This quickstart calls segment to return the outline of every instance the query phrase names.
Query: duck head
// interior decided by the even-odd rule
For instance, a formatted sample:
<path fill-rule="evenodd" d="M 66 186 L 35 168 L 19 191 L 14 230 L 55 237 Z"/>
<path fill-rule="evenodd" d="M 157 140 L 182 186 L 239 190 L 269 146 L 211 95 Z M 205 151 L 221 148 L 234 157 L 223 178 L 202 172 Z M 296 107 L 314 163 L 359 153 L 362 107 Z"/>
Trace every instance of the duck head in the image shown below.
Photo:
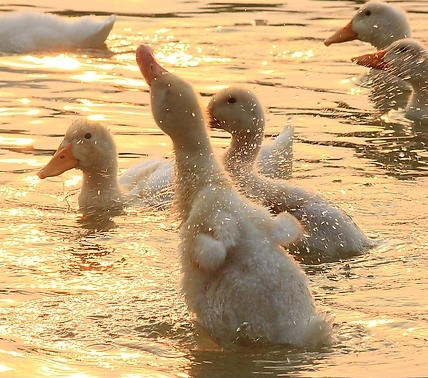
<path fill-rule="evenodd" d="M 55 154 L 46 166 L 41 169 L 38 173 L 39 178 L 43 179 L 47 177 L 57 176 L 68 170 L 75 168 L 80 169 L 85 172 L 94 173 L 107 173 L 112 170 L 117 170 L 117 157 L 116 146 L 112 136 L 106 127 L 97 122 L 90 121 L 86 119 L 82 119 L 74 122 L 68 129 L 64 138 Z"/>
<path fill-rule="evenodd" d="M 353 58 L 352 61 L 360 65 L 372 68 L 383 70 L 411 83 L 426 82 L 428 70 L 428 52 L 424 47 L 417 42 L 411 39 L 403 39 L 393 43 L 387 48 L 372 54 L 368 54 Z"/>
<path fill-rule="evenodd" d="M 190 84 L 164 69 L 155 59 L 150 47 L 141 44 L 136 51 L 136 59 L 140 70 L 150 88 L 152 113 L 155 120 L 159 127 L 168 135 L 172 138 L 173 142 L 185 142 L 186 145 L 192 140 L 196 141 L 195 134 L 200 126 L 204 124 L 204 115 L 200 106 L 198 97 Z"/>
<path fill-rule="evenodd" d="M 400 8 L 386 3 L 378 2 L 369 2 L 359 9 L 350 22 L 344 27 L 325 40 L 324 44 L 328 46 L 334 43 L 340 43 L 357 39 L 369 43 L 378 49 L 382 49 L 387 47 L 393 42 L 405 38 L 411 38 L 411 33 L 409 23 L 405 14 Z"/>
<path fill-rule="evenodd" d="M 231 87 L 223 90 L 215 94 L 211 99 L 207 107 L 210 120 L 210 126 L 213 128 L 219 128 L 229 132 L 232 136 L 263 135 L 265 121 L 263 108 L 255 94 L 248 90 L 241 88 Z"/>

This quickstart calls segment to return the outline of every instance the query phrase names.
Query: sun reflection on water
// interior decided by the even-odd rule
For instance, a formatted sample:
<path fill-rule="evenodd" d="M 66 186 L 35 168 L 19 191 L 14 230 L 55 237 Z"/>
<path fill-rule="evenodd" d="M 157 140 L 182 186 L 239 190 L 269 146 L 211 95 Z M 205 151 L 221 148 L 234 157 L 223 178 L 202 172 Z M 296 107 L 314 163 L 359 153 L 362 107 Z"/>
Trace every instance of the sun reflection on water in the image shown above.
<path fill-rule="evenodd" d="M 25 146 L 33 144 L 34 140 L 34 139 L 29 138 L 9 137 L 0 136 L 0 144 L 6 145 Z"/>
<path fill-rule="evenodd" d="M 17 159 L 9 158 L 7 159 L 0 159 L 0 163 L 1 162 L 9 164 L 24 164 L 35 167 L 41 166 L 41 162 L 36 159 L 32 158 L 25 159 L 27 158 L 23 158 Z M 0 143 L 1 145 L 1 141 Z"/>
<path fill-rule="evenodd" d="M 280 58 L 284 58 L 288 57 L 301 59 L 305 60 L 309 60 L 315 56 L 314 51 L 310 49 L 306 51 L 294 51 L 286 49 L 287 50 L 277 51 L 278 47 L 279 46 L 273 45 L 271 51 L 270 49 L 269 54 L 274 56 L 275 59 Z"/>
<path fill-rule="evenodd" d="M 194 55 L 187 52 L 192 46 L 189 44 L 171 42 L 164 46 L 163 51 L 158 51 L 155 55 L 156 59 L 168 63 L 172 65 L 183 67 L 195 67 L 202 63 L 212 63 L 227 62 L 231 61 L 231 58 L 223 57 L 215 57 L 206 55 L 202 55 L 203 51 L 201 47 L 196 46 L 196 52 L 201 55 Z"/>
<path fill-rule="evenodd" d="M 394 319 L 391 319 L 384 318 L 380 319 L 371 319 L 366 322 L 366 326 L 369 328 L 371 328 L 386 324 L 395 322 L 394 321 Z"/>
<path fill-rule="evenodd" d="M 8 371 L 13 370 L 13 369 L 5 365 L 1 364 L 0 365 L 0 372 L 4 372 Z"/>
<path fill-rule="evenodd" d="M 101 74 L 95 71 L 85 71 L 84 73 L 71 76 L 71 78 L 77 80 L 89 83 L 94 82 L 105 82 L 117 85 L 125 86 L 138 87 L 147 86 L 143 79 L 134 79 L 130 78 L 111 75 Z"/>
<path fill-rule="evenodd" d="M 291 54 L 292 57 L 295 58 L 301 58 L 308 59 L 314 57 L 314 55 L 313 50 L 309 50 L 305 52 L 299 51 L 297 51 Z"/>
<path fill-rule="evenodd" d="M 93 114 L 95 115 L 90 115 L 87 117 L 89 120 L 96 121 L 103 121 L 107 120 L 107 117 L 105 115 L 101 114 Z"/>
<path fill-rule="evenodd" d="M 78 184 L 82 179 L 82 176 L 78 175 L 74 175 L 74 176 L 70 178 L 65 180 L 64 182 L 64 186 L 68 187 L 70 186 L 74 186 Z"/>
<path fill-rule="evenodd" d="M 33 187 L 37 186 L 40 182 L 41 181 L 39 177 L 36 175 L 30 175 L 23 178 L 21 179 L 24 181 L 31 187 Z M 34 160 L 35 162 L 37 161 L 35 160 Z"/>
<path fill-rule="evenodd" d="M 30 116 L 35 115 L 39 115 L 42 111 L 38 109 L 25 109 L 10 107 L 8 108 L 0 108 L 0 115 L 6 117 L 8 117 L 16 115 L 28 115 Z"/>
<path fill-rule="evenodd" d="M 32 56 L 25 56 L 21 58 L 22 61 L 32 63 L 38 66 L 42 65 L 48 68 L 56 68 L 66 70 L 75 70 L 79 68 L 81 64 L 77 59 L 68 56 L 66 55 L 62 54 L 54 57 L 50 56 L 46 56 L 41 58 Z"/>
<path fill-rule="evenodd" d="M 352 95 L 360 95 L 361 93 L 361 89 L 359 88 L 350 88 L 347 92 L 347 94 Z"/>
<path fill-rule="evenodd" d="M 73 76 L 72 78 L 80 80 L 86 82 L 90 82 L 101 81 L 100 79 L 102 75 L 100 75 L 95 71 L 86 71 L 85 73 Z"/>

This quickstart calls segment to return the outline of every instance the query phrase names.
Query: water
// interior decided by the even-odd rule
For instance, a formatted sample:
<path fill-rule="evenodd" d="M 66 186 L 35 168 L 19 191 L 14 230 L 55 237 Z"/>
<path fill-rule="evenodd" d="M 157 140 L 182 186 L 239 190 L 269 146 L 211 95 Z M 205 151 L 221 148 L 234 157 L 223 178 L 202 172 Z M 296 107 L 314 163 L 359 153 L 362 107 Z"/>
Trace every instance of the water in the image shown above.
<path fill-rule="evenodd" d="M 107 44 L 113 53 L 90 51 L 66 54 L 0 55 L 0 236 L 0 370 L 6 376 L 135 377 L 316 376 L 411 376 L 427 374 L 425 346 L 428 335 L 427 222 L 427 131 L 405 119 L 402 110 L 380 117 L 366 90 L 351 83 L 367 70 L 349 63 L 351 57 L 372 51 L 371 47 L 358 41 L 326 48 L 321 41 L 349 20 L 360 4 L 352 1 L 291 1 L 286 4 L 259 1 L 251 4 L 193 2 L 92 1 L 56 2 L 35 0 L 0 6 L 0 11 L 31 8 L 68 15 L 117 13 L 118 17 Z M 126 214 L 104 224 L 81 225 L 76 209 L 81 174 L 72 170 L 56 178 L 40 181 L 35 175 L 55 151 L 70 123 L 81 117 L 104 121 L 116 136 L 121 171 L 145 157 L 172 156 L 170 139 L 160 133 L 151 117 L 148 90 L 134 62 L 134 51 L 140 43 L 152 43 L 162 64 L 193 83 L 207 104 L 211 95 L 225 86 L 243 85 L 256 91 L 267 111 L 267 136 L 277 134 L 288 121 L 295 127 L 293 182 L 318 191 L 347 211 L 368 235 L 387 241 L 385 245 L 362 256 L 344 261 L 305 267 L 320 309 L 335 315 L 336 342 L 331 348 L 307 350 L 283 347 L 237 351 L 219 350 L 192 322 L 178 290 L 180 277 L 177 254 L 177 221 L 168 213 L 129 208 Z M 428 6 L 423 2 L 398 2 L 408 11 L 415 37 L 426 44 Z M 227 147 L 228 138 L 217 130 L 211 139 L 217 148 Z"/>

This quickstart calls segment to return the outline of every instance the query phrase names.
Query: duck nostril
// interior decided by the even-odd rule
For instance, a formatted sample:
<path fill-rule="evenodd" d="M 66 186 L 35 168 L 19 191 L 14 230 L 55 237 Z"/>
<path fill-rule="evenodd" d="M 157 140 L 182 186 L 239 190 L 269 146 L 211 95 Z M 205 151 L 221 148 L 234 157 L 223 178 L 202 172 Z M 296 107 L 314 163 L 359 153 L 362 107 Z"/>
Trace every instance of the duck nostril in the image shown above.
<path fill-rule="evenodd" d="M 61 155 L 60 158 L 60 159 L 64 159 L 65 157 L 65 155 Z"/>

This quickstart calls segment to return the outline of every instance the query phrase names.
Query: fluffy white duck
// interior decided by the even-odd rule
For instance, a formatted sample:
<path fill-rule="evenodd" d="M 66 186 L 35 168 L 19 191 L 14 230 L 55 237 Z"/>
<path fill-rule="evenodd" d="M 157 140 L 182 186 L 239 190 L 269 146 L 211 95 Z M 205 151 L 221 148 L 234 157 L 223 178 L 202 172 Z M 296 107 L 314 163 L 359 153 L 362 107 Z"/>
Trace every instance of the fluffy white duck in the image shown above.
<path fill-rule="evenodd" d="M 102 20 L 97 20 L 88 16 L 83 17 L 67 18 L 51 14 L 32 12 L 11 12 L 0 17 L 0 52 L 22 54 L 41 51 L 72 51 L 77 49 L 98 48 L 105 48 L 105 41 L 109 34 L 115 22 L 115 15 L 112 15 L 106 19 Z"/>
<path fill-rule="evenodd" d="M 357 39 L 369 43 L 377 49 L 384 49 L 392 43 L 403 38 L 409 38 L 411 35 L 410 25 L 404 11 L 397 6 L 382 2 L 368 2 L 360 8 L 349 23 L 324 41 L 326 46 L 336 43 L 351 41 Z M 390 74 L 376 70 L 372 70 L 358 79 L 357 84 L 372 89 L 369 96 L 380 111 L 385 112 L 393 108 L 399 108 L 405 106 L 410 95 L 410 86 L 405 82 Z"/>
<path fill-rule="evenodd" d="M 260 201 L 274 213 L 288 212 L 297 218 L 305 228 L 305 232 L 301 240 L 297 241 L 291 251 L 305 261 L 314 263 L 324 261 L 343 258 L 358 254 L 374 246 L 375 242 L 365 236 L 359 228 L 345 212 L 317 194 L 283 180 L 274 180 L 266 178 L 254 170 L 254 162 L 259 152 L 264 133 L 265 123 L 263 109 L 257 97 L 251 92 L 245 89 L 232 87 L 224 90 L 213 96 L 208 106 L 212 127 L 220 128 L 230 133 L 232 137 L 230 146 L 224 158 L 225 167 L 243 190 L 247 196 Z"/>
<path fill-rule="evenodd" d="M 175 164 L 176 180 L 175 184 L 176 202 L 181 220 L 180 235 L 181 239 L 180 254 L 183 275 L 182 290 L 190 311 L 195 314 L 197 320 L 220 345 L 227 345 L 237 341 L 243 335 L 246 339 L 298 345 L 322 345 L 330 343 L 332 326 L 326 316 L 317 312 L 307 279 L 297 263 L 278 244 L 288 244 L 300 235 L 300 224 L 288 214 L 283 214 L 275 219 L 263 208 L 242 197 L 232 186 L 226 173 L 214 156 L 204 121 L 204 112 L 200 107 L 197 95 L 189 84 L 162 68 L 155 60 L 149 47 L 142 45 L 137 50 L 137 62 L 146 81 L 151 87 L 151 107 L 154 118 L 159 127 L 171 137 L 175 153 Z"/>
<path fill-rule="evenodd" d="M 428 123 L 428 52 L 423 46 L 414 40 L 410 39 L 402 39 L 392 44 L 384 50 L 371 54 L 367 54 L 353 59 L 357 64 L 385 71 L 407 81 L 412 86 L 412 94 L 405 110 L 407 118 L 420 123 Z"/>
<path fill-rule="evenodd" d="M 385 48 L 394 42 L 400 39 L 409 38 L 411 34 L 410 26 L 404 11 L 393 5 L 381 2 L 368 2 L 360 8 L 349 23 L 344 27 L 336 32 L 324 41 L 325 45 L 329 46 L 332 44 L 355 40 L 356 39 L 369 43 L 379 50 Z"/>
<path fill-rule="evenodd" d="M 59 175 L 68 170 L 74 168 L 82 169 L 83 175 L 83 182 L 78 202 L 80 210 L 85 215 L 108 211 L 108 215 L 116 215 L 125 205 L 134 204 L 150 209 L 165 209 L 171 205 L 173 196 L 173 187 L 174 166 L 172 159 L 156 158 L 147 159 L 130 167 L 118 177 L 117 172 L 117 157 L 116 146 L 112 135 L 102 124 L 84 119 L 80 119 L 70 126 L 58 150 L 46 167 L 42 168 L 38 174 L 41 179 Z M 282 141 L 265 144 L 263 161 L 266 163 L 261 165 L 261 171 L 275 176 L 286 176 L 291 175 L 291 169 L 292 129 L 283 131 L 278 137 Z"/>
<path fill-rule="evenodd" d="M 76 121 L 69 127 L 61 144 L 49 163 L 38 172 L 38 176 L 42 179 L 59 175 L 68 170 L 75 168 L 82 170 L 83 174 L 83 180 L 80 194 L 78 200 L 80 210 L 83 215 L 103 215 L 112 216 L 120 214 L 124 206 L 138 197 L 145 206 L 156 206 L 171 202 L 172 194 L 165 191 L 159 191 L 158 186 L 168 187 L 171 183 L 159 184 L 159 180 L 163 178 L 162 172 L 168 167 L 168 161 L 164 159 L 150 159 L 130 168 L 121 181 L 131 190 L 128 194 L 123 193 L 118 182 L 118 168 L 116 146 L 112 135 L 108 129 L 100 123 L 83 119 Z M 166 179 L 170 180 L 170 172 Z"/>

